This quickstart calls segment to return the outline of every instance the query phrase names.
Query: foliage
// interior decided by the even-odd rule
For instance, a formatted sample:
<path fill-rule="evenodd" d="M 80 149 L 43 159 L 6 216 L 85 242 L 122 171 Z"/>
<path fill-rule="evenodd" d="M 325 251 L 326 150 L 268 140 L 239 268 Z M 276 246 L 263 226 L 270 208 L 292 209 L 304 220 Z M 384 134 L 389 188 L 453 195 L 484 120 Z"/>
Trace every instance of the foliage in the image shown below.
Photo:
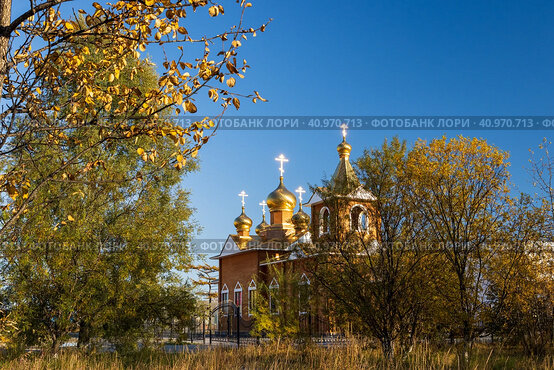
<path fill-rule="evenodd" d="M 0 68 L 3 78 L 0 82 L 2 101 L 0 143 L 0 190 L 2 194 L 0 236 L 6 241 L 15 230 L 15 222 L 32 206 L 39 192 L 51 182 L 100 181 L 109 169 L 102 166 L 103 154 L 93 161 L 83 160 L 89 153 L 120 142 L 136 148 L 128 152 L 158 167 L 173 166 L 180 170 L 209 138 L 204 131 L 214 127 L 214 121 L 208 117 L 177 122 L 163 119 L 169 113 L 196 113 L 201 91 L 207 93 L 207 100 L 221 103 L 221 114 L 231 105 L 239 109 L 241 96 L 264 101 L 258 94 L 244 95 L 231 90 L 249 67 L 246 61 L 237 61 L 240 48 L 247 37 L 265 29 L 265 24 L 256 29 L 243 26 L 244 13 L 252 4 L 244 1 L 237 3 L 237 25 L 230 25 L 228 29 L 208 35 L 188 27 L 189 18 L 220 17 L 224 15 L 224 6 L 203 0 L 180 1 L 168 0 L 118 1 L 104 5 L 94 2 L 89 9 L 73 10 L 67 7 L 69 0 L 30 1 L 28 11 L 11 15 L 11 0 L 1 0 L 0 5 Z M 145 90 L 130 86 L 125 83 L 123 70 L 127 70 L 129 79 L 133 80 L 139 72 L 143 63 L 139 55 L 146 52 L 164 56 L 159 78 Z M 52 148 L 58 155 L 46 172 L 36 173 L 24 157 L 37 158 L 44 148 Z M 152 143 L 169 138 L 173 143 L 172 149 L 161 153 Z M 140 179 L 139 170 L 126 174 Z M 81 140 L 84 134 L 89 140 Z"/>
<path fill-rule="evenodd" d="M 485 140 L 460 137 L 451 139 L 443 138 L 433 140 L 429 143 L 418 141 L 408 157 L 407 169 L 410 182 L 412 203 L 417 205 L 417 211 L 427 226 L 429 240 L 437 251 L 442 254 L 447 262 L 446 274 L 452 274 L 456 282 L 453 296 L 448 297 L 448 302 L 454 302 L 455 309 L 450 314 L 458 324 L 457 329 L 467 343 L 472 342 L 479 330 L 476 326 L 479 320 L 478 315 L 481 307 L 484 283 L 484 271 L 491 255 L 494 251 L 494 243 L 505 217 L 506 206 L 509 201 L 507 194 L 509 177 L 507 160 L 508 154 L 488 144 Z"/>
<path fill-rule="evenodd" d="M 4 311 L 0 311 L 0 345 L 10 345 L 12 342 L 13 335 L 17 330 L 16 323 L 11 319 L 9 312 L 7 315 Z"/>
<path fill-rule="evenodd" d="M 531 154 L 530 163 L 530 171 L 533 181 L 534 186 L 539 190 L 539 198 L 545 210 L 549 215 L 545 224 L 545 230 L 546 236 L 545 240 L 550 241 L 554 239 L 554 157 L 551 152 L 552 142 L 545 137 L 542 143 L 538 146 L 539 152 L 537 152 L 530 150 Z"/>
<path fill-rule="evenodd" d="M 367 229 L 354 230 L 343 220 L 350 218 L 339 211 L 351 207 L 342 194 L 334 194 L 331 182 L 314 189 L 331 210 L 330 233 L 321 237 L 318 243 L 305 246 L 302 251 L 310 256 L 309 271 L 331 301 L 328 314 L 335 318 L 342 330 L 370 336 L 378 340 L 386 357 L 410 350 L 416 340 L 424 338 L 440 344 L 462 338 L 463 359 L 479 336 L 486 335 L 514 344 L 522 344 L 530 354 L 542 354 L 552 342 L 552 270 L 551 247 L 545 227 L 550 220 L 548 208 L 537 204 L 524 193 L 518 198 L 509 195 L 508 154 L 480 139 L 460 137 L 450 139 L 443 137 L 430 142 L 418 141 L 410 152 L 397 138 L 377 149 L 367 150 L 356 162 L 358 175 L 366 189 L 373 192 L 375 199 L 367 208 L 370 223 Z"/>
<path fill-rule="evenodd" d="M 285 270 L 272 266 L 268 275 L 272 280 L 268 283 L 261 281 L 256 282 L 257 287 L 255 309 L 253 314 L 254 326 L 250 333 L 252 336 L 267 337 L 274 340 L 278 340 L 286 338 L 299 338 L 308 334 L 306 328 L 308 316 L 313 314 L 310 302 L 314 300 L 310 285 L 303 281 L 300 274 L 295 271 Z"/>
<path fill-rule="evenodd" d="M 376 198 L 366 210 L 369 221 L 368 229 L 351 230 L 347 233 L 340 233 L 338 229 L 351 226 L 341 223 L 342 216 L 338 215 L 332 224 L 334 229 L 326 239 L 328 246 L 323 254 L 321 245 L 304 248 L 304 252 L 314 256 L 309 267 L 310 272 L 334 301 L 333 315 L 338 315 L 337 321 L 343 329 L 350 328 L 356 333 L 369 335 L 379 341 L 386 356 L 390 357 L 402 346 L 411 345 L 421 324 L 426 297 L 427 277 L 422 272 L 425 253 L 421 245 L 422 239 L 418 233 L 421 228 L 420 220 L 407 201 L 408 181 L 405 174 L 407 155 L 406 144 L 395 138 L 389 143 L 385 141 L 381 148 L 365 151 L 363 156 L 356 161 L 359 177 L 366 188 L 371 189 Z M 315 189 L 330 209 L 349 208 L 329 185 Z"/>
<path fill-rule="evenodd" d="M 210 303 L 212 299 L 217 299 L 217 291 L 212 291 L 212 287 L 217 283 L 218 279 L 217 274 L 219 270 L 218 268 L 207 263 L 191 266 L 196 271 L 197 275 L 197 280 L 194 280 L 193 283 L 196 288 L 200 288 L 198 294 L 203 297 L 206 298 Z M 202 262 L 204 262 L 203 257 L 205 256 L 201 256 Z M 205 287 L 207 287 L 207 292 L 205 288 Z"/>
<path fill-rule="evenodd" d="M 160 167 L 151 161 L 137 159 L 135 142 L 107 142 L 80 155 L 80 161 L 90 164 L 81 169 L 78 164 L 66 167 L 79 172 L 79 178 L 70 177 L 59 181 L 51 180 L 35 192 L 33 205 L 16 220 L 11 244 L 4 244 L 2 264 L 5 280 L 4 290 L 7 308 L 19 326 L 15 342 L 22 347 L 41 344 L 56 352 L 72 332 L 79 331 L 79 346 L 86 346 L 95 338 L 107 338 L 122 349 L 136 346 L 139 337 L 145 345 L 156 327 L 164 327 L 174 318 L 186 323 L 194 307 L 194 301 L 188 287 L 178 287 L 174 269 L 185 271 L 191 263 L 187 243 L 195 229 L 189 204 L 189 193 L 178 186 L 183 174 L 196 169 L 195 160 L 188 161 L 180 173 L 167 166 Z M 31 155 L 22 155 L 21 162 L 28 164 L 27 176 L 33 180 L 54 169 L 72 149 L 54 145 L 37 148 Z M 151 65 L 144 62 L 133 80 L 124 78 L 129 69 L 122 70 L 122 81 L 130 88 L 146 90 L 156 83 L 157 77 Z M 137 138 L 138 145 L 151 145 L 160 155 L 169 156 L 174 150 L 174 143 L 168 138 Z M 87 144 L 97 139 L 97 133 L 77 130 L 72 136 Z"/>

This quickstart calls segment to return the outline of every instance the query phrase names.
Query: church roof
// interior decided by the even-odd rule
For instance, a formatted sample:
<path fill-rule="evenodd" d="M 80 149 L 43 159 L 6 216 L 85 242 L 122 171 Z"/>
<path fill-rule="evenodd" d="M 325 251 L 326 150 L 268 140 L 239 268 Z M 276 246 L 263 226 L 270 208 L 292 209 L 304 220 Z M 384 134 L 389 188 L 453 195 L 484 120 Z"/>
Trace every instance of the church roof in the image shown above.
<path fill-rule="evenodd" d="M 254 251 L 276 251 L 282 253 L 291 251 L 291 244 L 294 244 L 298 241 L 305 243 L 310 241 L 311 237 L 309 232 L 306 232 L 296 237 L 294 241 L 280 240 L 269 240 L 263 241 L 258 235 L 251 235 L 252 240 L 251 240 L 242 248 L 239 247 L 240 241 L 238 235 L 229 235 L 220 252 L 219 255 L 209 258 L 216 260 L 232 255 Z"/>
<path fill-rule="evenodd" d="M 339 159 L 339 163 L 330 181 L 329 185 L 330 189 L 333 194 L 342 195 L 348 195 L 359 187 L 360 183 L 358 178 L 354 170 L 347 157 L 343 157 Z"/>
<path fill-rule="evenodd" d="M 351 147 L 344 139 L 337 149 L 339 152 L 339 162 L 332 177 L 326 186 L 317 188 L 310 198 L 307 205 L 315 204 L 322 201 L 322 197 L 332 196 L 333 197 L 354 199 L 361 200 L 375 200 L 376 198 L 371 191 L 366 190 L 360 182 L 349 160 L 349 155 Z"/>

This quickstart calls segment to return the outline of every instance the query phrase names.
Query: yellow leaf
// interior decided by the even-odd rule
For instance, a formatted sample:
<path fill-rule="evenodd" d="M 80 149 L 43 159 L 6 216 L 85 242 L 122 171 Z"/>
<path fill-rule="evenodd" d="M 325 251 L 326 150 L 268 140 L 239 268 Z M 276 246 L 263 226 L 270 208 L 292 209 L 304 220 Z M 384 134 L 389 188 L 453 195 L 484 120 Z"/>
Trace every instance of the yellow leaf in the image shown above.
<path fill-rule="evenodd" d="M 72 23 L 70 22 L 65 22 L 65 28 L 69 31 L 73 31 L 74 29 L 74 27 Z"/>
<path fill-rule="evenodd" d="M 229 71 L 229 72 L 234 73 L 238 73 L 238 71 L 234 65 L 229 61 L 227 61 L 226 66 Z"/>
<path fill-rule="evenodd" d="M 142 148 L 138 148 L 137 151 L 138 154 L 142 156 L 145 152 L 146 151 Z"/>
<path fill-rule="evenodd" d="M 14 200 L 17 198 L 18 194 L 18 192 L 16 188 L 12 183 L 8 182 L 6 185 L 6 188 L 8 193 L 10 197 Z"/>
<path fill-rule="evenodd" d="M 230 77 L 226 82 L 229 87 L 233 87 L 235 85 L 236 81 L 233 77 Z"/>
<path fill-rule="evenodd" d="M 232 102 L 233 102 L 233 104 L 237 110 L 240 108 L 240 101 L 239 99 L 235 97 Z"/>
<path fill-rule="evenodd" d="M 76 220 L 72 217 L 74 216 L 68 215 L 67 218 L 69 221 L 73 222 Z"/>
<path fill-rule="evenodd" d="M 197 112 L 197 108 L 196 107 L 192 102 L 187 100 L 184 104 L 184 108 L 189 112 L 191 113 L 195 113 Z"/>
<path fill-rule="evenodd" d="M 212 17 L 214 17 L 218 15 L 219 14 L 219 10 L 217 6 L 213 6 L 209 8 L 209 15 Z"/>

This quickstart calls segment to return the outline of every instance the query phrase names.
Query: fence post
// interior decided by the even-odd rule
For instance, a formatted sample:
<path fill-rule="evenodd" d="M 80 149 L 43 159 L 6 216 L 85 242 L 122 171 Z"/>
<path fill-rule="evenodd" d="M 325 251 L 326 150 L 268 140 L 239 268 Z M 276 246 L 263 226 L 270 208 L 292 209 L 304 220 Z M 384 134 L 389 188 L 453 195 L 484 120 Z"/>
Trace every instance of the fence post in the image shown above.
<path fill-rule="evenodd" d="M 205 344 L 205 326 L 206 322 L 205 313 L 202 318 L 202 336 L 203 344 Z"/>
<path fill-rule="evenodd" d="M 229 311 L 227 311 L 227 337 L 230 338 L 231 336 L 231 325 L 232 321 L 231 320 L 231 316 L 229 315 Z"/>
<path fill-rule="evenodd" d="M 236 315 L 237 339 L 237 349 L 240 345 L 240 310 L 239 306 L 236 306 Z"/>
<path fill-rule="evenodd" d="M 209 340 L 210 346 L 212 343 L 212 320 L 211 322 L 212 317 L 212 313 L 210 310 L 209 323 Z M 219 324 L 219 321 L 218 322 Z M 219 325 L 218 326 L 219 328 Z"/>
<path fill-rule="evenodd" d="M 193 332 L 194 322 L 194 317 L 192 317 L 191 320 L 190 336 L 190 338 L 191 343 L 193 343 L 193 334 L 192 330 Z"/>

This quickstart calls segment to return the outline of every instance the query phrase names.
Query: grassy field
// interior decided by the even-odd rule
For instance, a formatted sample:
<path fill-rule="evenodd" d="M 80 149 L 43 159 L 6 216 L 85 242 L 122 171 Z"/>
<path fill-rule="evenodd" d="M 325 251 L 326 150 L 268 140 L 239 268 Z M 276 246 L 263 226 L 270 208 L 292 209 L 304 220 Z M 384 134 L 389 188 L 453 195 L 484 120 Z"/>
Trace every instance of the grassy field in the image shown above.
<path fill-rule="evenodd" d="M 258 346 L 250 346 L 237 349 L 219 347 L 191 352 L 170 354 L 153 351 L 143 351 L 132 355 L 122 356 L 107 353 L 86 355 L 75 350 L 68 350 L 55 356 L 41 355 L 29 353 L 12 360 L 3 359 L 0 364 L 4 369 L 119 369 L 124 368 L 147 369 L 303 369 L 311 368 L 318 369 L 356 369 L 360 368 L 371 369 L 455 369 L 464 367 L 462 359 L 454 350 L 434 350 L 427 346 L 421 346 L 407 355 L 399 356 L 392 362 L 387 363 L 383 359 L 379 350 L 357 343 L 345 346 L 326 348 L 315 345 L 300 347 L 284 344 L 270 344 Z M 551 354 L 539 359 L 527 358 L 516 351 L 483 346 L 474 348 L 469 365 L 464 368 L 475 369 L 554 369 L 554 358 Z"/>

